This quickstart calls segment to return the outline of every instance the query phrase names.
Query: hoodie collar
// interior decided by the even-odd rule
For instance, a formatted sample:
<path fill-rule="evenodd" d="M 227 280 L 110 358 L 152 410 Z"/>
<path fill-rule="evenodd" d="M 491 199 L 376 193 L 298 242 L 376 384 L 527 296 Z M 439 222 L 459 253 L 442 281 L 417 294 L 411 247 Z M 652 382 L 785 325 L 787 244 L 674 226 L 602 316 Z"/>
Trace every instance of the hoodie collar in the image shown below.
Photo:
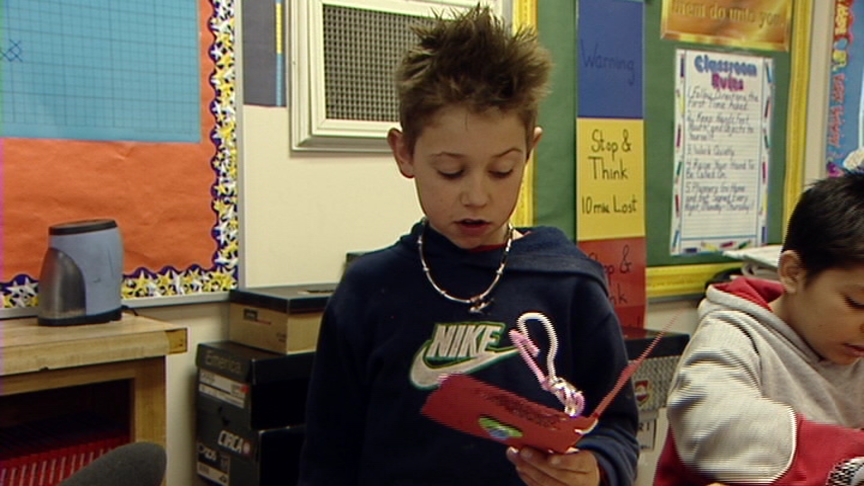
<path fill-rule="evenodd" d="M 714 285 L 719 290 L 742 298 L 754 303 L 770 311 L 769 303 L 777 299 L 783 292 L 782 285 L 778 282 L 767 280 L 744 277 L 736 277 L 731 282 Z"/>

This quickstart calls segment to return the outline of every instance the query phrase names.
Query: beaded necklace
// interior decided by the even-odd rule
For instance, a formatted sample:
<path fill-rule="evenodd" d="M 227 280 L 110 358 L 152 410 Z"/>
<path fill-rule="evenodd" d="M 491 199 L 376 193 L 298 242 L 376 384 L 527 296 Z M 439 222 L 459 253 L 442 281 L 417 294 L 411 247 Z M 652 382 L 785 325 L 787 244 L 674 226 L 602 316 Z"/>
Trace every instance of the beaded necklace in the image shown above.
<path fill-rule="evenodd" d="M 424 255 L 424 237 L 428 222 L 424 218 L 423 227 L 417 241 L 419 255 L 423 271 L 427 279 L 434 289 L 442 296 L 451 301 L 471 305 L 469 312 L 475 314 L 481 313 L 494 301 L 489 296 L 499 282 L 503 273 L 512 244 L 514 230 L 512 225 L 508 221 L 507 237 L 500 263 L 495 273 L 495 277 L 489 286 L 482 292 L 470 298 L 461 298 L 453 296 L 439 286 L 434 280 L 432 276 L 427 262 Z"/>

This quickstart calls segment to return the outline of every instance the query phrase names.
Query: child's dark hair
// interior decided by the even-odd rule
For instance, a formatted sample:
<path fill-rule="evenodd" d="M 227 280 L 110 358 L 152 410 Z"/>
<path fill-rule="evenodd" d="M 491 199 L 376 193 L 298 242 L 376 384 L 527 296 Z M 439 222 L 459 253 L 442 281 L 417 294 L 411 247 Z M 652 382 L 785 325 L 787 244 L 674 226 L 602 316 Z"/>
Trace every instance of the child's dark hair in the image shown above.
<path fill-rule="evenodd" d="M 530 141 L 536 121 L 539 102 L 545 94 L 551 63 L 548 52 L 540 45 L 534 32 L 524 28 L 514 32 L 486 6 L 479 5 L 449 21 L 438 15 L 431 26 L 420 26 L 412 28 L 420 40 L 405 55 L 397 71 L 397 88 L 399 96 L 400 123 L 408 146 L 412 149 L 424 126 L 439 109 L 449 105 L 460 105 L 475 113 L 481 113 L 491 108 L 517 112 L 526 127 L 526 140 Z"/>
<path fill-rule="evenodd" d="M 807 273 L 808 282 L 826 269 L 864 264 L 864 173 L 850 173 L 842 176 L 822 179 L 814 183 L 802 195 L 795 207 L 789 221 L 783 249 L 797 252 Z"/>

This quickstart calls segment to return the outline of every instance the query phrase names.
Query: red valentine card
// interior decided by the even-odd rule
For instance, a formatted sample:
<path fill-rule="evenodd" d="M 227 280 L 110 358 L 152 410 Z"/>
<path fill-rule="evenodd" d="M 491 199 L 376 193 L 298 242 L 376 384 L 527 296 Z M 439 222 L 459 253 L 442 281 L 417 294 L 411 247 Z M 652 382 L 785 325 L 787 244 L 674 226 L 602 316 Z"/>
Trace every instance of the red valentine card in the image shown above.
<path fill-rule="evenodd" d="M 445 378 L 440 387 L 429 395 L 421 411 L 426 416 L 444 425 L 463 432 L 516 447 L 529 446 L 558 453 L 565 453 L 579 441 L 581 437 L 591 431 L 598 421 L 595 417 L 572 417 L 560 411 L 535 403 L 515 394 L 480 381 L 470 376 L 462 374 L 453 374 Z"/>

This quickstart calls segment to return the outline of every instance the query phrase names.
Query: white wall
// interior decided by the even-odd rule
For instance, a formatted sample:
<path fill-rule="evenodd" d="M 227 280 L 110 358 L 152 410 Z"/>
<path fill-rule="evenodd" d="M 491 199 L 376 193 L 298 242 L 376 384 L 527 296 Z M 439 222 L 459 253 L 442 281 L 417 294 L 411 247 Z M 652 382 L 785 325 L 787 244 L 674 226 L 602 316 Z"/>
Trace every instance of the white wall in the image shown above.
<path fill-rule="evenodd" d="M 374 249 L 390 244 L 421 216 L 411 181 L 401 178 L 390 156 L 377 155 L 293 153 L 289 151 L 288 110 L 244 105 L 238 122 L 239 136 L 242 244 L 241 249 L 243 286 L 259 286 L 336 281 L 341 273 L 347 252 Z M 195 351 L 198 343 L 225 339 L 227 335 L 227 303 L 211 303 L 147 308 L 138 310 L 141 314 L 187 326 L 189 330 L 189 352 L 168 357 L 168 486 L 185 486 L 198 483 L 194 468 L 194 411 Z M 810 96 L 806 180 L 820 176 L 824 158 L 825 118 L 827 111 L 827 77 L 813 75 Z M 677 316 L 673 330 L 690 333 L 695 325 L 695 300 L 650 303 L 646 326 L 656 330 Z M 638 486 L 650 485 L 659 450 L 645 452 L 640 459 Z M 823 35 L 812 42 L 814 73 L 827 68 L 828 41 Z M 830 32 L 832 17 L 820 0 L 814 9 L 814 32 Z M 666 424 L 662 411 L 657 426 L 657 448 L 662 447 Z"/>
<path fill-rule="evenodd" d="M 257 286 L 337 281 L 347 252 L 372 250 L 391 244 L 422 216 L 414 191 L 413 181 L 401 176 L 392 157 L 386 154 L 333 154 L 290 152 L 288 111 L 283 108 L 243 106 L 241 123 L 242 182 L 241 189 L 243 205 L 241 214 L 244 286 Z"/>

